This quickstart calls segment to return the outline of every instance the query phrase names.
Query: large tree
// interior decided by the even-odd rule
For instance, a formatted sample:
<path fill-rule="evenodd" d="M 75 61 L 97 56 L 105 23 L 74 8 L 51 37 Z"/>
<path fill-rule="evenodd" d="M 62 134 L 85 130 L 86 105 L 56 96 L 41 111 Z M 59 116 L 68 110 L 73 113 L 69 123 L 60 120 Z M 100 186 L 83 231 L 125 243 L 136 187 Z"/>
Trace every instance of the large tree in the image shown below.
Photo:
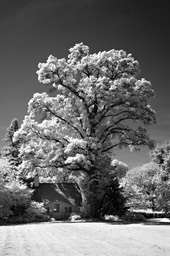
<path fill-rule="evenodd" d="M 40 173 L 46 172 L 57 172 L 58 168 L 69 175 L 82 178 L 86 184 L 87 197 L 91 203 L 91 213 L 94 217 L 98 212 L 96 198 L 101 196 L 102 189 L 107 181 L 112 168 L 110 164 L 113 150 L 124 147 L 137 148 L 142 145 L 152 147 L 152 142 L 147 133 L 146 126 L 155 122 L 155 114 L 150 105 L 150 100 L 154 97 L 154 92 L 151 88 L 151 83 L 143 78 L 138 80 L 137 77 L 140 71 L 139 64 L 131 55 L 122 50 L 115 50 L 105 51 L 93 54 L 89 54 L 89 47 L 81 43 L 71 48 L 67 59 L 59 59 L 53 56 L 49 56 L 46 63 L 40 63 L 37 73 L 39 82 L 56 89 L 51 96 L 47 93 L 36 93 L 30 101 L 28 105 L 28 114 L 25 118 L 21 127 L 15 134 L 15 140 L 21 140 L 21 150 L 22 164 L 19 166 L 24 174 L 36 171 Z"/>

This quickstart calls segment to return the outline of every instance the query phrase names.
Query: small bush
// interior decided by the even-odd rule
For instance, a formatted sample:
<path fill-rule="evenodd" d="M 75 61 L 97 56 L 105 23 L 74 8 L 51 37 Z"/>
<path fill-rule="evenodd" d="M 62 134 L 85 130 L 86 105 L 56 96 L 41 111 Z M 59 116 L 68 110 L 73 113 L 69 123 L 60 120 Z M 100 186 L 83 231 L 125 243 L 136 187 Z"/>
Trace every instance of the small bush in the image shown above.
<path fill-rule="evenodd" d="M 105 215 L 104 218 L 104 220 L 109 221 L 120 221 L 120 218 L 118 216 L 110 215 Z"/>
<path fill-rule="evenodd" d="M 170 219 L 170 211 L 166 213 L 165 216 L 165 217 Z"/>
<path fill-rule="evenodd" d="M 149 210 L 132 210 L 131 213 L 132 211 L 135 215 L 135 213 L 139 213 L 143 215 L 146 219 L 155 218 L 162 218 L 166 217 L 166 214 L 164 212 L 154 211 L 147 209 Z"/>
<path fill-rule="evenodd" d="M 81 220 L 81 216 L 79 214 L 75 213 L 71 213 L 69 219 L 69 221 L 73 222 L 79 220 Z"/>
<path fill-rule="evenodd" d="M 15 216 L 13 215 L 9 217 L 6 222 L 9 223 L 13 224 L 16 223 L 24 223 L 24 219 L 23 216 Z"/>
<path fill-rule="evenodd" d="M 139 213 L 135 213 L 134 216 L 134 220 L 137 221 L 146 221 L 146 219 L 143 215 Z"/>
<path fill-rule="evenodd" d="M 134 213 L 130 212 L 125 212 L 127 213 L 123 215 L 122 218 L 122 219 L 126 221 L 130 221 L 134 220 Z"/>

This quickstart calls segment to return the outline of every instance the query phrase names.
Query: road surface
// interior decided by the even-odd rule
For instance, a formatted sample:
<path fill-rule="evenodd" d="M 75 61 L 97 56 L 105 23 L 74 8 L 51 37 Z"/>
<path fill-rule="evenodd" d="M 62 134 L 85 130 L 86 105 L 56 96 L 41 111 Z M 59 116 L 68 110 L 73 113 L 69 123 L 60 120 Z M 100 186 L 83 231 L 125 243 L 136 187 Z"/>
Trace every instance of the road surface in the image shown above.
<path fill-rule="evenodd" d="M 144 256 L 170 256 L 170 225 L 126 224 L 116 224 L 96 222 L 94 223 L 70 223 L 53 222 L 49 223 L 43 223 L 18 225 L 0 226 L 0 256 L 81 256 L 85 255 L 90 256 Z"/>

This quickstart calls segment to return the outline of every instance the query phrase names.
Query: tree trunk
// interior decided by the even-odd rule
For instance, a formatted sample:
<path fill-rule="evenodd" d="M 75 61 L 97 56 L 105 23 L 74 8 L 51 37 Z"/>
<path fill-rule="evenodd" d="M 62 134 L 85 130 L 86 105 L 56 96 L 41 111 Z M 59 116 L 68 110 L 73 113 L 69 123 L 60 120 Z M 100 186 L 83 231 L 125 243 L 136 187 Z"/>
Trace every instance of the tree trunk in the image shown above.
<path fill-rule="evenodd" d="M 154 213 L 155 209 L 155 199 L 153 197 L 152 202 L 152 210 Z"/>
<path fill-rule="evenodd" d="M 91 199 L 90 212 L 91 217 L 94 218 L 99 218 L 100 216 L 100 210 L 99 212 L 100 208 L 101 203 L 99 199 L 98 201 L 98 199 L 94 197 L 94 198 Z"/>
<path fill-rule="evenodd" d="M 100 201 L 97 197 L 98 183 L 95 179 L 95 182 L 94 180 L 90 186 L 90 192 L 94 193 L 93 194 L 91 197 L 90 202 L 90 214 L 92 218 L 99 218 L 100 214 L 100 212 L 101 200 Z"/>

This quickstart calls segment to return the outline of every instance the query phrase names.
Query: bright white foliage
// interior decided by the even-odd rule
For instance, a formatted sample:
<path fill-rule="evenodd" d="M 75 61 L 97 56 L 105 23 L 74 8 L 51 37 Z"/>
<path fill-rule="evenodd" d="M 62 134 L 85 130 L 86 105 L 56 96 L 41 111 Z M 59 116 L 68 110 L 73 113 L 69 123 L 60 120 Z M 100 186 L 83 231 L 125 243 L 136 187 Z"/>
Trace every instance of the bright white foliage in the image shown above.
<path fill-rule="evenodd" d="M 50 96 L 46 93 L 36 93 L 30 101 L 28 105 L 28 114 L 25 118 L 21 127 L 14 135 L 14 140 L 21 140 L 21 151 L 22 163 L 19 168 L 26 173 L 32 172 L 36 170 L 41 173 L 47 170 L 51 172 L 61 167 L 66 169 L 70 172 L 83 172 L 90 176 L 93 175 L 96 168 L 102 175 L 104 163 L 100 164 L 106 156 L 111 156 L 111 152 L 117 148 L 128 146 L 133 147 L 138 147 L 141 145 L 152 145 L 144 125 L 149 125 L 155 122 L 155 113 L 150 106 L 150 101 L 154 95 L 150 82 L 142 78 L 138 80 L 137 77 L 140 71 L 138 62 L 129 54 L 122 50 L 115 50 L 105 51 L 93 54 L 89 54 L 89 47 L 81 43 L 71 48 L 67 59 L 59 59 L 53 56 L 49 56 L 46 63 L 39 63 L 37 72 L 39 82 L 56 88 L 56 95 Z M 42 121 L 39 117 L 40 113 L 46 115 Z M 134 127 L 133 121 L 137 122 Z"/>
<path fill-rule="evenodd" d="M 114 167 L 114 172 L 116 176 L 120 179 L 124 177 L 126 174 L 129 168 L 128 167 L 126 164 L 116 159 L 114 159 L 113 161 L 112 159 L 111 166 Z"/>
<path fill-rule="evenodd" d="M 11 166 L 8 160 L 6 159 L 8 158 L 3 157 L 1 158 L 0 159 L 0 181 L 4 180 L 3 179 L 3 177 L 7 176 L 8 181 L 13 180 L 15 176 L 15 174 L 12 168 L 11 167 Z"/>
<path fill-rule="evenodd" d="M 161 191 L 162 184 L 160 175 L 160 169 L 159 165 L 153 162 L 152 162 L 145 164 L 142 166 L 134 168 L 128 171 L 122 181 L 123 186 L 124 184 L 124 189 L 127 199 L 128 197 L 128 202 L 129 206 L 139 209 L 150 208 L 155 208 L 152 210 L 163 210 L 162 204 L 163 198 Z M 163 191 L 166 191 L 165 187 Z"/>
<path fill-rule="evenodd" d="M 13 208 L 18 208 L 23 207 L 26 209 L 29 205 L 31 201 L 32 192 L 34 192 L 32 190 L 27 188 L 26 185 L 22 184 L 21 184 L 16 180 L 10 181 L 12 182 L 5 183 L 0 180 L 0 218 L 7 217 L 10 215 L 14 213 L 13 210 Z"/>

